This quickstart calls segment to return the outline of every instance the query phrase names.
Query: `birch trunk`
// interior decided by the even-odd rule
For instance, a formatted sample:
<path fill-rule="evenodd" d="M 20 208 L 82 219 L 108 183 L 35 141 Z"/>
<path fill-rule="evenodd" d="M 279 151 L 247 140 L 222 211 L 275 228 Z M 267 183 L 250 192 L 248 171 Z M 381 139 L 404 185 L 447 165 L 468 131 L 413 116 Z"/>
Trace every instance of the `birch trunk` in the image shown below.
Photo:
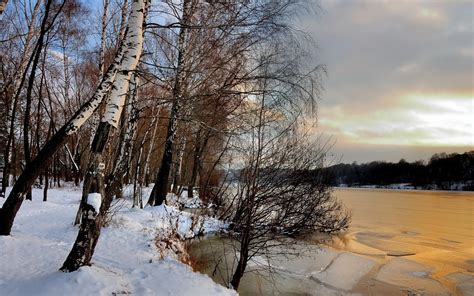
<path fill-rule="evenodd" d="M 105 164 L 103 160 L 103 153 L 110 131 L 110 127 L 117 127 L 120 116 L 128 90 L 131 76 L 138 64 L 142 50 L 144 27 L 143 27 L 147 6 L 147 0 L 134 0 L 132 4 L 128 24 L 128 29 L 125 35 L 124 42 L 127 46 L 116 79 L 113 84 L 112 90 L 106 106 L 106 111 L 96 132 L 91 148 L 93 154 L 84 183 L 83 192 L 83 198 L 81 202 L 82 212 L 82 217 L 77 238 L 68 256 L 60 270 L 67 272 L 71 272 L 76 270 L 82 266 L 89 265 L 104 222 L 105 217 L 113 198 L 113 189 L 116 185 L 116 180 L 107 179 L 108 186 L 107 194 L 105 191 L 104 176 Z M 99 200 L 100 208 L 93 207 L 92 197 Z"/>
<path fill-rule="evenodd" d="M 148 187 L 150 179 L 149 175 L 150 171 L 149 160 L 155 144 L 155 138 L 157 129 L 158 121 L 156 117 L 154 117 L 154 125 L 151 140 L 150 146 L 148 150 L 147 154 L 145 158 L 144 169 L 144 182 L 140 182 L 143 184 L 147 187 Z M 161 109 L 161 107 L 158 112 L 156 114 L 160 115 Z"/>
<path fill-rule="evenodd" d="M 99 80 L 101 80 L 104 74 L 105 59 L 106 41 L 106 33 L 108 14 L 108 10 L 109 0 L 103 0 L 103 13 L 102 18 L 101 39 L 101 47 L 100 51 L 99 70 Z"/>
<path fill-rule="evenodd" d="M 24 119 L 23 126 L 23 137 L 25 165 L 26 167 L 31 161 L 31 157 L 29 135 L 30 118 L 32 98 L 32 93 L 37 69 L 40 58 L 44 45 L 44 40 L 47 30 L 46 26 L 52 2 L 52 0 L 48 0 L 45 5 L 45 13 L 41 25 L 39 37 L 33 54 L 34 56 L 30 74 L 27 87 L 26 100 Z M 30 200 L 32 199 L 31 188 L 29 188 L 26 195 L 26 199 Z"/>
<path fill-rule="evenodd" d="M 44 146 L 38 154 L 25 168 L 13 187 L 7 199 L 0 210 L 0 235 L 9 235 L 16 215 L 21 206 L 24 199 L 25 195 L 45 166 L 49 164 L 57 150 L 65 143 L 69 136 L 77 132 L 80 127 L 87 121 L 103 100 L 105 96 L 109 91 L 114 81 L 121 62 L 127 47 L 124 41 L 122 42 L 113 63 L 109 67 L 101 82 L 99 84 L 93 96 L 84 104 L 79 109 L 51 138 Z"/>
<path fill-rule="evenodd" d="M 172 157 L 174 142 L 176 134 L 179 117 L 183 103 L 183 99 L 185 74 L 185 55 L 186 45 L 185 45 L 187 33 L 187 26 L 192 15 L 192 0 L 184 0 L 183 5 L 183 13 L 178 40 L 178 55 L 176 76 L 173 91 L 173 104 L 171 109 L 163 155 L 159 171 L 153 188 L 148 201 L 148 204 L 157 206 L 163 204 L 166 199 L 167 192 L 172 161 Z"/>
<path fill-rule="evenodd" d="M 121 20 L 119 32 L 119 40 L 122 40 L 125 36 L 126 20 L 128 12 L 128 0 L 124 0 L 123 3 L 121 11 Z"/>
<path fill-rule="evenodd" d="M 14 96 L 11 100 L 7 113 L 6 120 L 8 121 L 7 132 L 8 138 L 6 142 L 7 144 L 4 151 L 4 159 L 5 163 L 2 181 L 2 187 L 0 195 L 4 196 L 6 188 L 9 184 L 9 177 L 11 169 L 12 158 L 11 153 L 14 142 L 14 133 L 15 119 L 18 99 L 20 90 L 25 80 L 26 75 L 26 71 L 29 66 L 31 59 L 27 58 L 31 48 L 31 42 L 33 38 L 35 30 L 34 28 L 37 14 L 40 6 L 41 1 L 37 0 L 31 15 L 31 20 L 28 26 L 28 32 L 25 41 L 24 50 L 21 57 L 16 77 L 13 82 L 13 90 Z M 9 1 L 4 1 L 5 5 Z"/>

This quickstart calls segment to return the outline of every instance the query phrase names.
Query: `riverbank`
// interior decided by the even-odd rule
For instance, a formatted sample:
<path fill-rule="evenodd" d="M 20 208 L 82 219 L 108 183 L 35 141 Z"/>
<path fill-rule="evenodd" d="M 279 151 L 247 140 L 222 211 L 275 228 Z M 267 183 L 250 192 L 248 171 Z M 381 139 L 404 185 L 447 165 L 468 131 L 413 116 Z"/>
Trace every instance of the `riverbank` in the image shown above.
<path fill-rule="evenodd" d="M 321 237 L 316 236 L 307 238 L 303 241 L 309 248 L 307 255 L 297 258 L 257 259 L 261 266 L 272 266 L 276 273 L 271 275 L 263 269 L 258 272 L 271 280 L 270 282 L 253 274 L 246 274 L 238 291 L 244 295 L 341 295 L 474 295 L 474 234 L 473 230 L 474 194 L 467 192 L 416 191 L 377 189 L 346 189 L 336 189 L 334 193 L 352 213 L 352 223 L 348 233 L 319 248 Z M 200 257 L 199 270 L 210 275 L 214 270 L 214 252 L 219 249 L 220 243 L 216 241 L 213 247 L 206 246 L 207 242 L 203 241 L 196 244 L 191 251 L 195 257 Z M 218 282 L 222 282 L 219 278 L 213 277 Z"/>
<path fill-rule="evenodd" d="M 299 242 L 305 244 L 305 256 L 294 258 L 258 258 L 248 269 L 260 272 L 260 276 L 250 273 L 245 275 L 239 290 L 241 295 L 375 295 L 474 295 L 474 254 L 472 214 L 474 195 L 460 192 L 418 192 L 365 189 L 336 189 L 335 194 L 353 212 L 353 221 L 350 232 L 342 238 L 322 247 L 318 247 L 319 238 L 315 237 Z M 78 272 L 67 274 L 57 271 L 70 249 L 78 231 L 72 224 L 81 194 L 80 188 L 66 187 L 49 190 L 49 202 L 42 202 L 41 190 L 33 189 L 33 201 L 26 201 L 19 213 L 11 237 L 0 237 L 0 289 L 2 295 L 115 295 L 131 293 L 137 295 L 237 295 L 234 291 L 217 284 L 222 282 L 215 277 L 215 283 L 207 276 L 194 272 L 181 261 L 192 262 L 199 272 L 212 275 L 214 266 L 212 260 L 218 250 L 219 242 L 212 248 L 207 247 L 203 239 L 201 260 L 185 258 L 188 250 L 182 240 L 218 230 L 222 225 L 219 221 L 182 212 L 173 207 L 151 207 L 144 209 L 131 209 L 130 201 L 126 199 L 114 205 L 115 214 L 101 235 L 91 267 L 82 267 Z M 187 202 L 187 206 L 195 207 L 200 205 L 199 200 L 175 200 L 180 203 Z M 269 274 L 262 266 L 271 266 L 276 273 Z M 193 244 L 189 250 L 195 255 L 197 245 Z"/>
<path fill-rule="evenodd" d="M 365 189 L 377 189 L 400 190 L 410 190 L 433 191 L 444 191 L 449 192 L 453 191 L 464 192 L 474 192 L 473 181 L 465 183 L 461 182 L 457 183 L 453 183 L 443 187 L 443 189 L 435 184 L 431 184 L 422 186 L 416 186 L 409 183 L 398 183 L 385 185 L 367 184 L 339 184 L 333 188 L 347 188 L 358 189 L 356 188 Z"/>
<path fill-rule="evenodd" d="M 180 211 L 175 208 L 162 206 L 142 209 L 132 209 L 130 201 L 125 199 L 115 203 L 113 216 L 108 226 L 103 229 L 90 267 L 81 267 L 77 272 L 65 273 L 58 271 L 71 248 L 77 234 L 77 227 L 72 226 L 81 195 L 81 188 L 73 187 L 64 187 L 59 189 L 49 189 L 47 202 L 42 202 L 42 190 L 33 189 L 33 201 L 25 201 L 16 218 L 11 236 L 0 236 L 0 295 L 43 295 L 47 296 L 64 295 L 123 295 L 127 294 L 142 295 L 237 295 L 234 291 L 225 288 L 213 282 L 209 277 L 192 271 L 189 266 L 181 262 L 180 258 L 183 253 L 182 239 L 194 237 L 195 235 L 217 230 L 222 225 L 216 219 L 205 219 Z M 0 199 L 1 206 L 6 199 Z"/>
<path fill-rule="evenodd" d="M 441 273 L 432 265 L 420 263 L 407 254 L 389 255 L 381 251 L 364 246 L 352 251 L 337 249 L 328 245 L 317 245 L 311 243 L 307 240 L 298 242 L 301 248 L 301 254 L 297 257 L 276 256 L 271 258 L 257 257 L 251 262 L 239 288 L 239 295 L 382 295 L 437 295 L 441 296 L 454 295 L 474 295 L 474 274 L 461 269 L 452 269 Z M 191 257 L 197 271 L 210 275 L 218 284 L 225 284 L 225 278 L 232 274 L 227 268 L 232 265 L 234 253 L 229 243 L 216 237 L 209 237 L 204 239 L 194 242 L 190 249 Z"/>

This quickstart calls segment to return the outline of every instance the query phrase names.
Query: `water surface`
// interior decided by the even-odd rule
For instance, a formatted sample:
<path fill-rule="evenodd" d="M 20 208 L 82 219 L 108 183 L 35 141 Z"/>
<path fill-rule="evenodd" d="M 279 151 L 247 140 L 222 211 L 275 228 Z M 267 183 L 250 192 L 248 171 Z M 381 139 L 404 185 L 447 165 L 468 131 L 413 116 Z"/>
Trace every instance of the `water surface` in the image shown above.
<path fill-rule="evenodd" d="M 348 236 L 348 245 L 339 244 L 338 247 L 361 252 L 370 252 L 362 247 L 367 246 L 382 251 L 390 255 L 403 255 L 414 254 L 411 259 L 428 262 L 437 266 L 446 265 L 457 267 L 469 271 L 474 271 L 474 192 L 458 192 L 436 191 L 356 189 L 337 189 L 334 194 L 352 211 L 352 221 Z"/>
<path fill-rule="evenodd" d="M 245 275 L 238 293 L 242 295 L 342 295 L 348 294 L 369 295 L 463 295 L 474 295 L 474 192 L 419 191 L 411 190 L 360 189 L 348 188 L 335 190 L 334 195 L 341 200 L 352 215 L 352 222 L 349 231 L 332 242 L 326 242 L 326 247 L 321 250 L 318 246 L 322 237 L 315 235 L 297 243 L 310 244 L 310 254 L 297 258 L 276 257 L 266 261 L 262 257 L 260 261 L 277 267 L 277 272 L 270 275 L 264 270 L 257 276 L 255 272 Z M 218 282 L 224 284 L 222 273 L 230 274 L 231 264 L 235 251 L 223 239 L 213 238 L 192 245 L 191 252 L 200 262 L 199 271 L 209 274 Z M 227 253 L 227 260 L 220 261 L 220 270 L 217 274 L 214 261 L 223 253 Z M 257 267 L 251 264 L 250 269 Z"/>

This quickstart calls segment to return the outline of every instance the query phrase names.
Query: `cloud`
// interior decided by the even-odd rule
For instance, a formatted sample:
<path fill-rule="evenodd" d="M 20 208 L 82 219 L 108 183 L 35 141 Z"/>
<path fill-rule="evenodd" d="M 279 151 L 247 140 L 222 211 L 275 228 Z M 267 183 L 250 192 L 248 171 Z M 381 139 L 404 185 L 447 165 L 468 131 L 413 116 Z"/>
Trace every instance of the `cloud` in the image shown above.
<path fill-rule="evenodd" d="M 354 148 L 355 143 L 362 145 L 401 145 L 417 147 L 466 147 L 473 144 L 473 123 L 470 117 L 474 117 L 473 102 L 473 46 L 472 37 L 474 32 L 472 2 L 468 1 L 323 1 L 319 4 L 323 11 L 317 19 L 305 19 L 302 25 L 312 36 L 318 45 L 317 57 L 319 62 L 327 65 L 329 76 L 325 83 L 325 92 L 319 107 L 320 113 L 320 131 L 334 135 L 338 139 L 337 150 L 346 151 Z"/>
<path fill-rule="evenodd" d="M 371 107 L 369 112 L 354 112 L 340 106 L 320 108 L 320 129 L 344 139 L 346 143 L 357 143 L 370 144 L 426 146 L 465 146 L 474 145 L 473 138 L 473 99 L 469 96 L 445 94 L 410 94 L 400 97 L 392 98 L 389 105 L 383 105 L 376 107 Z"/>

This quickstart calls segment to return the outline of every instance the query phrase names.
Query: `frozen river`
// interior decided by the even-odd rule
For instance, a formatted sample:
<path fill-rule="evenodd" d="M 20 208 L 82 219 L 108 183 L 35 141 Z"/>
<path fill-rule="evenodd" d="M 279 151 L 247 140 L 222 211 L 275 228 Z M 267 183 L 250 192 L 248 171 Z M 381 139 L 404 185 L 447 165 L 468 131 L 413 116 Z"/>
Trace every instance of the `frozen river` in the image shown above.
<path fill-rule="evenodd" d="M 244 295 L 442 295 L 474 295 L 474 193 L 456 192 L 356 189 L 336 189 L 334 193 L 352 213 L 352 225 L 347 233 L 321 249 L 316 246 L 321 238 L 315 236 L 304 240 L 301 244 L 310 243 L 310 254 L 297 258 L 279 258 L 267 260 L 261 257 L 263 262 L 276 268 L 278 272 L 270 277 L 265 270 L 259 272 L 260 276 L 250 273 L 244 277 L 239 292 Z M 211 262 L 221 250 L 219 240 L 215 238 L 194 244 L 190 252 L 202 261 L 197 269 L 211 275 L 215 265 Z M 220 281 L 218 274 L 214 274 L 214 280 Z"/>
<path fill-rule="evenodd" d="M 448 265 L 474 272 L 474 193 L 470 192 L 411 191 L 403 190 L 347 189 L 337 189 L 334 194 L 351 210 L 353 218 L 349 235 L 349 243 L 345 246 L 340 243 L 339 247 L 351 249 L 350 250 L 370 253 L 370 248 L 384 252 L 390 255 L 404 255 L 413 254 L 410 259 L 429 262 L 438 266 Z"/>

